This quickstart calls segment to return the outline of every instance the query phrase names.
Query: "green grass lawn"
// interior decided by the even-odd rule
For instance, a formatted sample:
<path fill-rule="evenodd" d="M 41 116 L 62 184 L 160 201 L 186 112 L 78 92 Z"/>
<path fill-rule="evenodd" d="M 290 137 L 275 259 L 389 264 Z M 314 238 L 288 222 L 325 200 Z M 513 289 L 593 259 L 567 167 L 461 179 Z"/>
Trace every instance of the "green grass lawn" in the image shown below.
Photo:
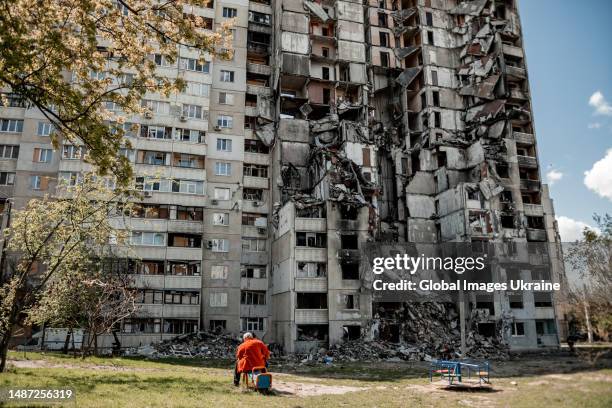
<path fill-rule="evenodd" d="M 46 388 L 69 387 L 76 390 L 77 406 L 92 407 L 300 407 L 459 407 L 463 406 L 486 407 L 612 407 L 612 371 L 609 358 L 602 358 L 593 366 L 575 357 L 555 358 L 534 358 L 493 364 L 493 389 L 487 392 L 441 390 L 429 384 L 426 363 L 365 363 L 337 364 L 327 367 L 290 366 L 286 365 L 272 367 L 275 382 L 296 391 L 267 396 L 235 388 L 231 383 L 231 362 L 169 359 L 152 361 L 128 358 L 88 358 L 84 360 L 56 354 L 26 353 L 10 353 L 13 365 L 7 373 L 0 374 L 0 387 Z M 354 391 L 340 395 L 328 394 L 324 390 L 345 390 L 351 386 Z"/>

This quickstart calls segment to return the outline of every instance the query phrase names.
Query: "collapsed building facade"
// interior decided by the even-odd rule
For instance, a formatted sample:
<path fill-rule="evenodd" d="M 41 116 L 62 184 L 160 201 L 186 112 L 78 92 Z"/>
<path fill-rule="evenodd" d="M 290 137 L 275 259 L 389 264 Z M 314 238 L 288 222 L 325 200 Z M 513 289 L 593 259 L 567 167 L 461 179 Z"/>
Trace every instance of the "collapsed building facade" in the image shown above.
<path fill-rule="evenodd" d="M 402 304 L 376 304 L 364 278 L 364 245 L 373 242 L 410 243 L 557 243 L 559 239 L 547 187 L 541 183 L 520 22 L 515 0 L 272 0 L 220 0 L 192 10 L 212 26 L 233 17 L 235 57 L 231 60 L 197 63 L 194 51 L 184 50 L 174 66 L 156 57 L 160 74 L 187 79 L 187 91 L 171 101 L 152 94 L 144 102 L 153 112 L 130 119 L 140 130 L 129 135 L 134 150 L 124 152 L 134 164 L 137 186 L 146 192 L 131 224 L 136 258 L 126 262 L 141 292 L 139 313 L 122 324 L 118 335 L 124 347 L 137 346 L 200 330 L 253 331 L 267 342 L 280 344 L 286 352 L 304 352 L 363 337 L 399 342 L 416 340 L 415 332 L 428 330 L 422 325 L 404 323 L 415 317 Z M 66 145 L 55 155 L 47 136 L 52 129 L 37 110 L 17 103 L 2 109 L 2 149 L 0 193 L 15 208 L 54 189 L 58 179 L 78 183 L 79 172 L 89 169 L 77 146 Z M 475 293 L 466 295 L 470 331 L 489 337 L 504 316 L 510 347 L 520 349 L 557 345 L 564 332 L 563 317 L 551 292 L 526 293 Z M 503 275 L 564 282 L 560 253 L 546 249 L 512 255 L 513 265 Z M 434 305 L 451 327 L 456 331 L 459 305 Z M 526 265 L 538 262 L 551 265 L 552 274 L 537 276 L 517 266 L 520 257 Z M 431 310 L 418 313 L 432 320 Z"/>
<path fill-rule="evenodd" d="M 291 351 L 305 351 L 319 345 L 370 335 L 372 318 L 395 321 L 404 305 L 375 304 L 360 275 L 361 255 L 366 242 L 429 243 L 462 242 L 475 243 L 525 243 L 520 255 L 506 256 L 512 263 L 499 278 L 520 277 L 564 282 L 560 252 L 542 244 L 529 251 L 530 243 L 559 243 L 553 210 L 546 186 L 541 184 L 519 15 L 514 1 L 387 0 L 317 2 L 286 0 L 276 4 L 277 66 L 273 81 L 277 97 L 272 182 L 274 200 L 271 287 L 274 338 Z M 560 323 L 552 293 L 471 293 L 464 300 L 472 317 L 486 310 L 472 328 L 475 334 L 489 337 L 498 333 L 500 317 L 505 316 L 506 343 L 516 349 L 558 344 Z M 521 269 L 521 261 L 530 269 L 536 257 L 553 272 L 544 276 Z M 387 329 L 387 336 L 401 342 L 415 333 L 399 333 L 397 321 Z"/>

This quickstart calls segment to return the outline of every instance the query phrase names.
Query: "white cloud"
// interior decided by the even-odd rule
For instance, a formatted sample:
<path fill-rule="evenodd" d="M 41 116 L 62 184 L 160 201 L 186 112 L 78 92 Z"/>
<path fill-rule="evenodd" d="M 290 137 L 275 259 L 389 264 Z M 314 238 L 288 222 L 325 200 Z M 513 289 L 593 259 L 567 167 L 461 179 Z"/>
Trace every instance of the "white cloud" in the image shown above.
<path fill-rule="evenodd" d="M 595 123 L 590 123 L 587 125 L 588 129 L 600 129 L 602 126 L 602 124 L 598 122 L 593 122 Z"/>
<path fill-rule="evenodd" d="M 563 173 L 555 169 L 550 169 L 546 174 L 546 179 L 548 184 L 551 185 L 555 184 L 556 182 L 561 180 L 563 177 Z"/>
<path fill-rule="evenodd" d="M 578 221 L 568 217 L 562 216 L 557 216 L 556 218 L 558 226 L 561 239 L 562 242 L 574 242 L 582 238 L 582 233 L 585 227 L 595 231 L 599 233 L 599 229 L 581 221 Z"/>
<path fill-rule="evenodd" d="M 612 106 L 605 98 L 601 91 L 595 91 L 589 99 L 589 105 L 595 108 L 595 114 L 603 115 L 612 116 Z"/>
<path fill-rule="evenodd" d="M 585 186 L 599 195 L 599 196 L 607 198 L 612 202 L 612 149 L 609 149 L 604 157 L 600 160 L 594 163 L 591 169 L 585 172 L 584 182 Z"/>

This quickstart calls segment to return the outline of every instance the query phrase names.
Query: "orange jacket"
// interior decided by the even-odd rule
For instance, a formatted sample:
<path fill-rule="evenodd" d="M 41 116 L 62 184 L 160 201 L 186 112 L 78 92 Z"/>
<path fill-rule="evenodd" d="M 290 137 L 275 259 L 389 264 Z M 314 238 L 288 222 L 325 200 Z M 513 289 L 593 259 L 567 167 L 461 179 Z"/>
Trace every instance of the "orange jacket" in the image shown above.
<path fill-rule="evenodd" d="M 265 362 L 270 358 L 270 353 L 266 345 L 260 339 L 247 339 L 237 349 L 236 355 L 238 362 L 238 372 L 250 372 L 255 367 L 265 366 Z"/>

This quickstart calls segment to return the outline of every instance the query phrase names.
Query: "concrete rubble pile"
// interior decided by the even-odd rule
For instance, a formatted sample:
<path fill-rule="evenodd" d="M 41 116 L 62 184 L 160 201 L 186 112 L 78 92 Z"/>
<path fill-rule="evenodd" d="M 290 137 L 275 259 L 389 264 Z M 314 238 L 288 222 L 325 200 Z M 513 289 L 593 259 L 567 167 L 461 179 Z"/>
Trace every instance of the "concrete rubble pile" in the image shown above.
<path fill-rule="evenodd" d="M 164 341 L 135 349 L 131 349 L 125 354 L 132 355 L 139 355 L 156 358 L 171 357 L 201 358 L 210 359 L 231 359 L 235 358 L 235 353 L 240 341 L 234 336 L 227 334 L 220 334 L 200 331 L 202 332 L 181 335 L 169 340 Z"/>

